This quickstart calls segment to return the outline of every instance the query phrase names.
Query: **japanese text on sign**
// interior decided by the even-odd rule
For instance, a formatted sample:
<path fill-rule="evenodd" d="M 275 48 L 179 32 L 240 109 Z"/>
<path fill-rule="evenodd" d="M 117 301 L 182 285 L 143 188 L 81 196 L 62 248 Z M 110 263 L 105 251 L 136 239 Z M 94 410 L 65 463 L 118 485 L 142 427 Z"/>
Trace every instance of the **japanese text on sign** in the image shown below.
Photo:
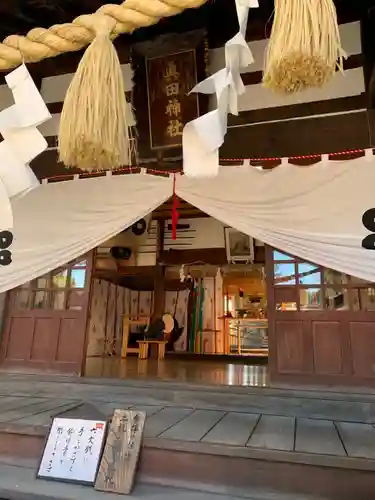
<path fill-rule="evenodd" d="M 39 477 L 72 481 L 93 484 L 95 480 L 104 440 L 106 426 L 106 422 L 102 421 L 96 421 L 73 419 L 56 418 L 53 422 L 44 451 L 43 456 L 38 473 Z"/>
<path fill-rule="evenodd" d="M 151 148 L 155 149 L 160 148 L 178 146 L 182 145 L 182 132 L 185 124 L 198 116 L 198 99 L 196 94 L 188 95 L 189 91 L 194 87 L 197 82 L 194 50 L 187 51 L 163 57 L 158 57 L 147 60 L 147 80 L 149 103 L 149 113 Z"/>

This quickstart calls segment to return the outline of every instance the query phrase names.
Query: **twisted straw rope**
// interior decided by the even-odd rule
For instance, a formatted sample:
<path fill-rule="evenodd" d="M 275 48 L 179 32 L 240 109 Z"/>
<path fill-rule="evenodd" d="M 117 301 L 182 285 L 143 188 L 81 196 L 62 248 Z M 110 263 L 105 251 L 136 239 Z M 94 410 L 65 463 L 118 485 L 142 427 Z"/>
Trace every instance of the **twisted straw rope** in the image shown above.
<path fill-rule="evenodd" d="M 95 38 L 98 21 L 98 16 L 105 17 L 115 25 L 111 33 L 115 37 L 123 33 L 130 33 L 139 28 L 156 24 L 160 19 L 178 14 L 188 8 L 198 8 L 208 0 L 127 0 L 120 5 L 111 4 L 103 5 L 93 14 L 79 16 L 71 23 L 53 26 L 48 29 L 40 28 L 35 28 L 28 32 L 26 36 L 10 35 L 0 45 L 0 70 L 10 69 L 24 62 L 36 62 L 68 52 L 78 51 L 87 45 Z"/>

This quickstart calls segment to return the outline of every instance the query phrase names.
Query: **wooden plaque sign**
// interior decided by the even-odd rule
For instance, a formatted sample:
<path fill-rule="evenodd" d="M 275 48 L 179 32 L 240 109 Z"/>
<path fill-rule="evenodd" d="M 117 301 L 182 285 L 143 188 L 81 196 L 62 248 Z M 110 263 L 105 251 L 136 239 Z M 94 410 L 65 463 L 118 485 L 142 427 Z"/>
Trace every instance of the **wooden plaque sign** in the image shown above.
<path fill-rule="evenodd" d="M 133 487 L 137 464 L 141 447 L 144 427 L 146 416 L 145 412 L 122 410 L 115 410 L 110 427 L 103 455 L 95 484 L 96 490 L 121 494 L 130 494 Z"/>
<path fill-rule="evenodd" d="M 68 418 L 54 418 L 47 440 L 37 475 L 37 477 L 45 479 L 51 479 L 93 485 L 96 477 L 103 447 L 106 430 L 106 421 L 85 420 Z"/>
<path fill-rule="evenodd" d="M 146 69 L 148 100 L 150 144 L 152 150 L 182 146 L 182 131 L 185 124 L 198 117 L 199 113 L 198 97 L 196 93 L 187 95 L 197 83 L 196 50 L 192 49 L 165 56 L 146 58 Z"/>

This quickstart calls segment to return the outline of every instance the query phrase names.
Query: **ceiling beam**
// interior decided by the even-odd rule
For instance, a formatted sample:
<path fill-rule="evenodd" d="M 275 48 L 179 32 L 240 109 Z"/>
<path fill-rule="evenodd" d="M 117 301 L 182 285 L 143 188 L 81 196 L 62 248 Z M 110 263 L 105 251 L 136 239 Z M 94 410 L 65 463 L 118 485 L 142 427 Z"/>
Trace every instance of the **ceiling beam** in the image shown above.
<path fill-rule="evenodd" d="M 189 219 L 204 218 L 209 217 L 209 215 L 203 212 L 196 208 L 197 209 L 193 209 L 181 211 L 179 209 L 179 220 L 184 219 Z M 152 215 L 153 220 L 170 220 L 171 218 L 171 211 L 155 211 Z"/>
<path fill-rule="evenodd" d="M 228 262 L 225 248 L 203 248 L 201 249 L 173 250 L 174 249 L 162 252 L 159 259 L 165 265 L 175 266 L 190 263 L 202 263 L 219 266 L 227 264 Z"/>

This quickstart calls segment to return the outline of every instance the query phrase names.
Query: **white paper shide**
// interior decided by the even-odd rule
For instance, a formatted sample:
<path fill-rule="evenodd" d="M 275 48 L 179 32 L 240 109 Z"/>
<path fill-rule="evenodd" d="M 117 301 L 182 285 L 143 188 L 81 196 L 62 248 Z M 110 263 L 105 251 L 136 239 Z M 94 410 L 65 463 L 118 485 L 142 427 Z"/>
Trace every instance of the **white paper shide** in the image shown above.
<path fill-rule="evenodd" d="M 217 109 L 213 110 L 186 124 L 183 131 L 183 166 L 184 174 L 189 177 L 215 177 L 219 170 L 219 148 L 223 144 L 227 129 L 227 119 L 228 113 L 238 115 L 238 96 L 246 92 L 240 73 L 255 61 L 245 38 L 249 9 L 259 7 L 258 0 L 235 0 L 239 28 L 239 32 L 225 44 L 225 67 L 195 86 L 191 92 L 196 92 L 216 95 Z"/>
<path fill-rule="evenodd" d="M 5 77 L 6 83 L 12 92 L 15 104 L 5 109 L 0 112 L 0 132 L 4 139 L 0 144 L 0 230 L 13 229 L 13 218 L 10 200 L 23 195 L 40 185 L 28 163 L 47 148 L 47 143 L 45 139 L 36 127 L 51 118 L 50 114 L 25 65 L 21 65 Z"/>

